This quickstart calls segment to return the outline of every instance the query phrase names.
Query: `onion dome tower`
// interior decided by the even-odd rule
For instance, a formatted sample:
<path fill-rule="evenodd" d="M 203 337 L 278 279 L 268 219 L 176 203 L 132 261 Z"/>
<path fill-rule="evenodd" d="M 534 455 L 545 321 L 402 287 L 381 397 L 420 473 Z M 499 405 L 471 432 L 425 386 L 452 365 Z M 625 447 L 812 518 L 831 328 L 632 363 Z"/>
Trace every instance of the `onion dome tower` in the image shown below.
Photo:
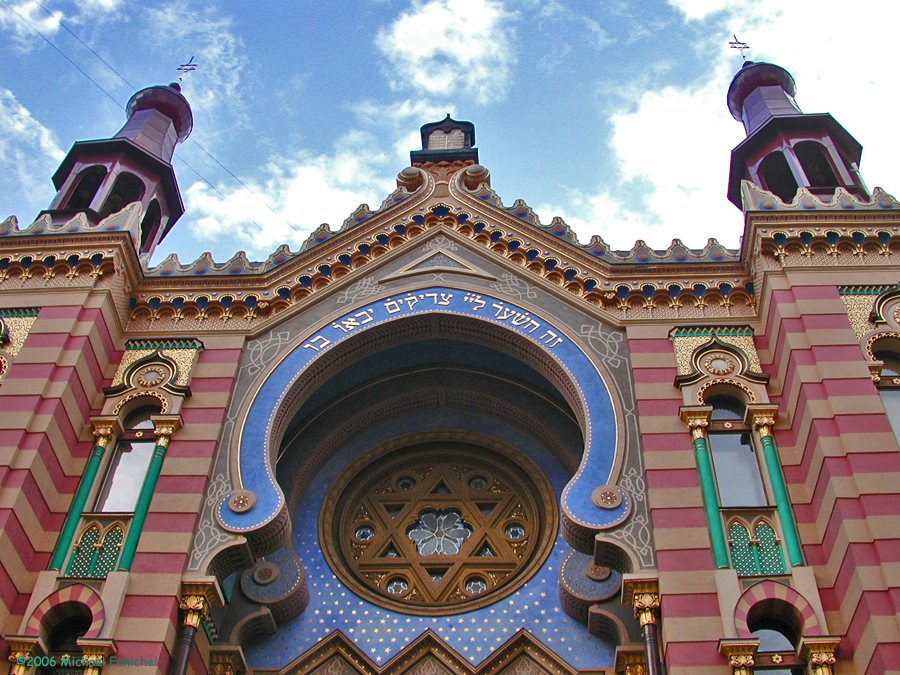
<path fill-rule="evenodd" d="M 458 121 L 451 119 L 449 114 L 440 122 L 426 124 L 421 127 L 422 150 L 410 152 L 411 165 L 415 166 L 423 163 L 446 161 L 450 162 L 461 161 L 478 164 L 478 151 L 475 147 L 475 128 L 473 123 L 465 121 Z"/>
<path fill-rule="evenodd" d="M 57 193 L 50 206 L 43 214 L 49 214 L 53 222 L 63 222 L 83 212 L 92 226 L 134 202 L 140 202 L 143 214 L 139 232 L 133 232 L 140 253 L 151 253 L 185 211 L 171 162 L 175 147 L 187 138 L 192 128 L 192 111 L 177 82 L 166 86 L 153 86 L 137 92 L 129 100 L 126 110 L 127 122 L 113 138 L 76 142 L 53 176 Z"/>
<path fill-rule="evenodd" d="M 795 102 L 796 84 L 788 71 L 774 64 L 746 61 L 729 86 L 727 101 L 732 116 L 744 124 L 747 138 L 732 151 L 728 196 L 730 201 L 741 209 L 741 180 L 747 180 L 787 202 L 791 201 L 799 188 L 807 188 L 812 194 L 829 199 L 840 186 L 851 194 L 865 199 L 869 196 L 858 170 L 862 147 L 830 114 L 803 114 Z"/>

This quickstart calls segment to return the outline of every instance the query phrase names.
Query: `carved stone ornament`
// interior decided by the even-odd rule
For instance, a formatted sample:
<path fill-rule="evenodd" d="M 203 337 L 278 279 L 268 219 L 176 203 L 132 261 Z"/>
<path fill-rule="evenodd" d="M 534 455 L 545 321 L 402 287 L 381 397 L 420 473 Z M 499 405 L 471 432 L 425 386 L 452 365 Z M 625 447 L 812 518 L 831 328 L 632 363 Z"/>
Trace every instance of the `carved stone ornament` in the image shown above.
<path fill-rule="evenodd" d="M 648 671 L 646 659 L 646 654 L 644 649 L 624 648 L 621 647 L 616 650 L 616 654 L 614 670 L 617 675 L 647 675 Z"/>
<path fill-rule="evenodd" d="M 622 605 L 632 606 L 635 612 L 635 616 L 642 626 L 657 623 L 656 611 L 660 606 L 660 599 L 658 578 L 638 578 L 626 576 L 623 582 Z"/>

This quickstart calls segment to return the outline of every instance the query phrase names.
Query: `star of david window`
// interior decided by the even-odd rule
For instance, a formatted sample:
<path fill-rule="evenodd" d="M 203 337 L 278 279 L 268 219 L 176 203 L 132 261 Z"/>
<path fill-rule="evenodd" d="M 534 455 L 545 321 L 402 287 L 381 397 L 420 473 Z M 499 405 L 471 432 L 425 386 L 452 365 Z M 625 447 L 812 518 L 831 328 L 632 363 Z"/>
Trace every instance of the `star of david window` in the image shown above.
<path fill-rule="evenodd" d="M 332 485 L 324 501 L 318 528 L 323 551 L 335 574 L 356 594 L 381 606 L 407 613 L 424 614 L 454 614 L 492 603 L 519 588 L 539 568 L 551 550 L 558 525 L 553 491 L 540 469 L 525 457 L 510 449 L 439 440 L 386 453 L 374 451 L 345 470 Z"/>

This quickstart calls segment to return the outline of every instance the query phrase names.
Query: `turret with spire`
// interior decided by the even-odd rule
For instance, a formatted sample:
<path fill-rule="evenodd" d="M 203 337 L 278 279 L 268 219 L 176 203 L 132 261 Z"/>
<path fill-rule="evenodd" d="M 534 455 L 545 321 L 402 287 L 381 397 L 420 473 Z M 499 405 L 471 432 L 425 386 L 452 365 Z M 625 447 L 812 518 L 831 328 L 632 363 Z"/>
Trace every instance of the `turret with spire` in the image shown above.
<path fill-rule="evenodd" d="M 732 151 L 728 198 L 741 209 L 741 181 L 746 180 L 776 195 L 784 202 L 790 202 L 801 187 L 821 197 L 830 198 L 839 186 L 861 199 L 869 196 L 858 170 L 862 147 L 830 114 L 803 114 L 795 101 L 796 85 L 790 73 L 779 65 L 746 61 L 729 86 L 727 101 L 732 116 L 743 123 L 748 137 Z"/>
<path fill-rule="evenodd" d="M 143 214 L 139 232 L 134 233 L 140 254 L 150 254 L 185 211 L 171 163 L 175 147 L 187 138 L 192 128 L 192 111 L 177 82 L 166 86 L 151 86 L 132 95 L 126 108 L 127 122 L 113 138 L 76 142 L 54 175 L 53 180 L 57 193 L 46 213 L 56 222 L 66 221 L 78 213 L 83 213 L 92 225 L 134 202 L 140 202 Z"/>

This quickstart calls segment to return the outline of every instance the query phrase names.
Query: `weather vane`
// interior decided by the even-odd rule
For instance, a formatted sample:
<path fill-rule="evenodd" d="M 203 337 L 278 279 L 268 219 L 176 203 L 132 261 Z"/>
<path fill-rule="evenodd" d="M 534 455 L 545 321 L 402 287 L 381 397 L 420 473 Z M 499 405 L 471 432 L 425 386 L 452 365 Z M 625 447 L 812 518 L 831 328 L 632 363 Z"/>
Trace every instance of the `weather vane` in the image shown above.
<path fill-rule="evenodd" d="M 746 61 L 746 57 L 744 53 L 745 50 L 749 50 L 749 45 L 739 40 L 735 34 L 733 34 L 734 40 L 728 43 L 730 48 L 739 50 L 741 54 L 743 60 Z"/>
<path fill-rule="evenodd" d="M 196 69 L 197 65 L 193 63 L 194 56 L 192 56 L 187 63 L 182 64 L 176 69 L 182 73 L 178 79 L 179 84 L 183 81 L 184 77 L 187 73 L 192 72 Z"/>

